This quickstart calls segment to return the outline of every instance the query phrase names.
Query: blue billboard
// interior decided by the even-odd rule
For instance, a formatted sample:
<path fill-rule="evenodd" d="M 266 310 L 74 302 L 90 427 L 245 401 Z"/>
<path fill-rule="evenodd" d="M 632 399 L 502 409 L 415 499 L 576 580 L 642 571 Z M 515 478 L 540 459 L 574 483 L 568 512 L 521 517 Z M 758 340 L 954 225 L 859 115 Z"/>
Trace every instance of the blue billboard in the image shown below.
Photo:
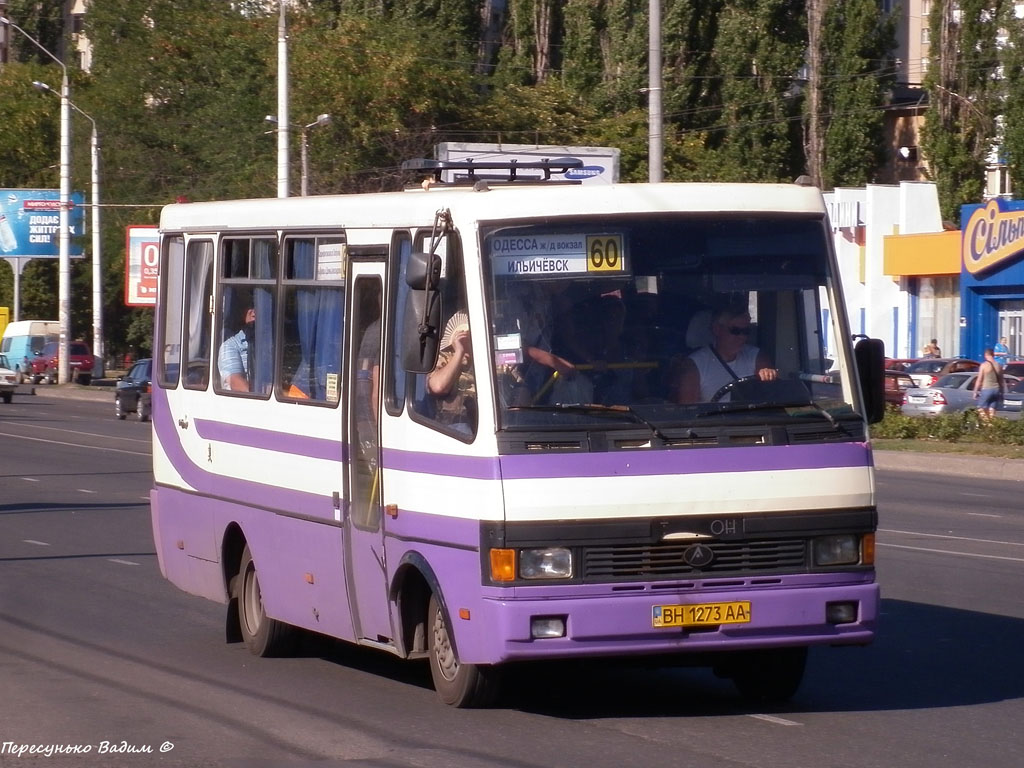
<path fill-rule="evenodd" d="M 57 258 L 59 254 L 60 195 L 57 189 L 0 189 L 0 257 Z M 80 193 L 71 193 L 70 224 L 71 241 L 69 254 L 79 258 L 83 252 L 82 244 L 75 239 L 84 234 L 84 195 Z"/>

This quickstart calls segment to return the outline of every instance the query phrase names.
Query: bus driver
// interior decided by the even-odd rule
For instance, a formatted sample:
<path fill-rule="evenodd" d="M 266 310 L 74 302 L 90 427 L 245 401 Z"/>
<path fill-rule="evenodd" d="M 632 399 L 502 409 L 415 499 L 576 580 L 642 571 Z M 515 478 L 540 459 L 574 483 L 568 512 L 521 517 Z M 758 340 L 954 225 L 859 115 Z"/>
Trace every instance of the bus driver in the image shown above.
<path fill-rule="evenodd" d="M 711 321 L 711 343 L 697 350 L 684 359 L 675 380 L 673 395 L 675 401 L 679 403 L 709 402 L 721 388 L 735 380 L 755 375 L 763 381 L 772 381 L 778 378 L 778 372 L 767 355 L 748 342 L 752 330 L 750 316 L 745 309 L 725 308 L 714 312 Z"/>

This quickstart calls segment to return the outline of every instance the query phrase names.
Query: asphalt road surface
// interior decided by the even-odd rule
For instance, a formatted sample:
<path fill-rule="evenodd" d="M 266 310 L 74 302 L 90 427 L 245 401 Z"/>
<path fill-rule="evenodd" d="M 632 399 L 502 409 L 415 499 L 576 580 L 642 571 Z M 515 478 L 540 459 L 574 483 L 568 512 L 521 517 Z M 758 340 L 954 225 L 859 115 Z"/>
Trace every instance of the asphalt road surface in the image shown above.
<path fill-rule="evenodd" d="M 452 710 L 436 700 L 426 666 L 311 636 L 297 657 L 258 660 L 238 644 L 225 644 L 223 607 L 180 592 L 161 578 L 152 543 L 147 496 L 151 484 L 149 424 L 114 420 L 111 392 L 89 401 L 51 397 L 41 392 L 0 407 L 0 766 L 238 766 L 244 768 L 324 766 L 592 767 L 648 766 L 833 768 L 973 766 L 1017 768 L 1024 760 L 1024 518 L 1021 484 L 1011 480 L 879 471 L 878 563 L 884 603 L 879 637 L 869 648 L 812 649 L 804 685 L 789 705 L 768 710 L 746 708 L 730 684 L 701 669 L 640 667 L 607 661 L 516 668 L 500 705 L 490 710 Z M 37 751 L 53 747 L 72 751 L 46 756 Z"/>

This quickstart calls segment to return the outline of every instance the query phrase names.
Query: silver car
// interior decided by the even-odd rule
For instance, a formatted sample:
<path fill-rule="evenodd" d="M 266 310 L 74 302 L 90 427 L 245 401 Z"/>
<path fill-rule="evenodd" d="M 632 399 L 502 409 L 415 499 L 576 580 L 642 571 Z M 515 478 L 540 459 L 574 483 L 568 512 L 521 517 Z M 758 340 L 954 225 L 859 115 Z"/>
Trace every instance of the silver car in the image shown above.
<path fill-rule="evenodd" d="M 1013 377 L 1007 376 L 1007 387 L 1002 402 L 996 407 L 995 416 L 1010 420 L 1017 420 L 1021 419 L 1022 411 L 1022 402 L 1024 402 L 1024 379 L 1011 384 L 1010 379 Z"/>
<path fill-rule="evenodd" d="M 910 416 L 933 416 L 948 413 L 962 412 L 977 405 L 973 390 L 977 374 L 973 372 L 961 372 L 943 375 L 932 387 L 916 387 L 905 390 L 901 413 Z M 1018 384 L 1020 380 L 1015 377 L 1005 376 L 1008 390 Z"/>
<path fill-rule="evenodd" d="M 913 416 L 930 416 L 963 411 L 975 406 L 973 388 L 976 377 L 976 373 L 963 372 L 943 375 L 932 387 L 915 387 L 905 390 L 901 410 L 904 415 Z"/>

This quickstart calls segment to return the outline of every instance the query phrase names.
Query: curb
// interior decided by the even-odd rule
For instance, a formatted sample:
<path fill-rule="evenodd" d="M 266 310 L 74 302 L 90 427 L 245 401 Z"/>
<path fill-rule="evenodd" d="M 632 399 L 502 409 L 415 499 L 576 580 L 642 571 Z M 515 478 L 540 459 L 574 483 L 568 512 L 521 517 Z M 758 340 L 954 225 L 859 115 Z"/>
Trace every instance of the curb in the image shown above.
<path fill-rule="evenodd" d="M 977 477 L 1024 482 L 1024 460 L 993 457 L 908 451 L 896 451 L 874 450 L 873 455 L 876 469 L 884 471 L 953 475 L 963 477 Z"/>

